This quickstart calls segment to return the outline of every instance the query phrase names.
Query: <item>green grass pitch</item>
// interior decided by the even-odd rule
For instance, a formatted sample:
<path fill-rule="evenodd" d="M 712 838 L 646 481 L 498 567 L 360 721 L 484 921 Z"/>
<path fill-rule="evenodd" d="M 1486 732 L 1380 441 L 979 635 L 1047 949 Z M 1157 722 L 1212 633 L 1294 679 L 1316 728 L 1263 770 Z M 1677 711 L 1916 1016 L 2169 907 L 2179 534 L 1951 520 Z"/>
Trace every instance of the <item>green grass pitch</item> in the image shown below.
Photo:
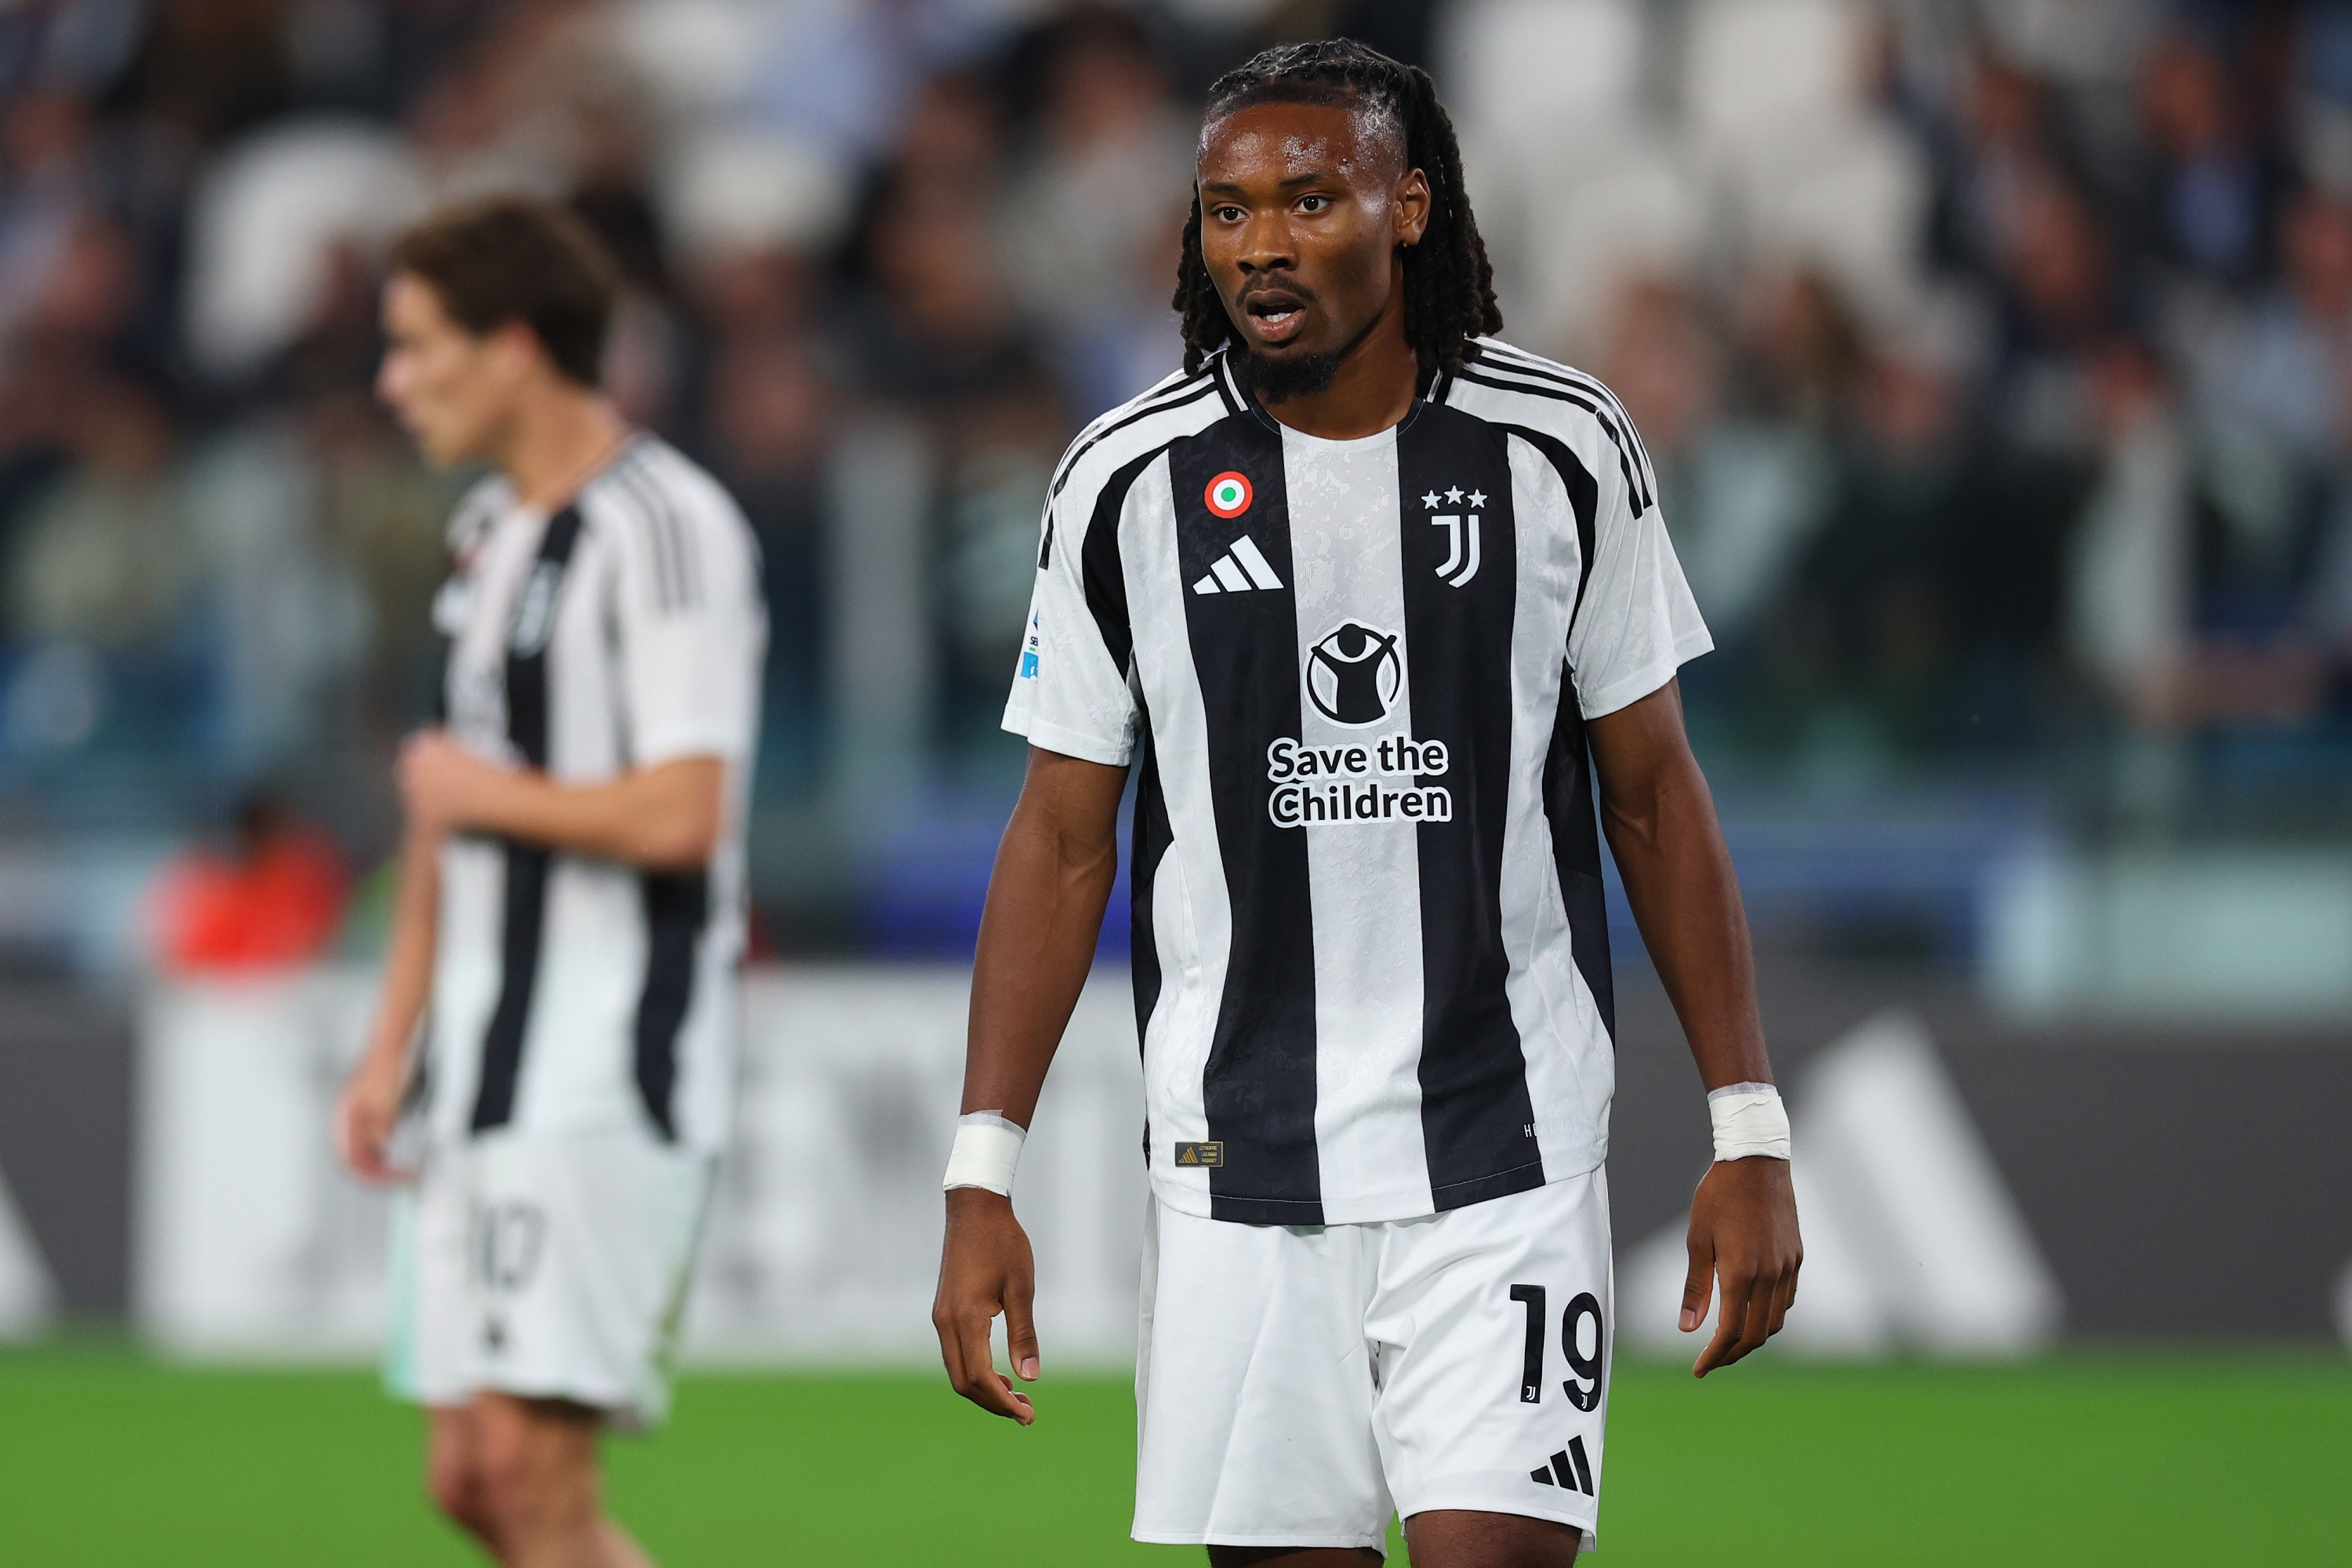
<path fill-rule="evenodd" d="M 2019 1368 L 1741 1366 L 1700 1385 L 1672 1366 L 1621 1364 L 1612 1395 L 1600 1561 L 1636 1568 L 1656 1565 L 2137 1564 L 2152 1562 L 2283 1565 L 2352 1561 L 2352 1361 L 2322 1352 L 2077 1352 Z M 614 1505 L 668 1568 L 768 1563 L 1140 1564 L 1201 1562 L 1193 1549 L 1139 1547 L 1125 1541 L 1131 1479 L 1131 1398 L 1123 1379 L 1051 1376 L 1038 1390 L 1041 1422 L 1026 1433 L 980 1417 L 923 1374 L 700 1376 L 686 1379 L 669 1430 L 610 1450 Z M 173 1568 L 464 1564 L 477 1560 L 421 1501 L 415 1414 L 384 1403 L 364 1373 L 201 1373 L 159 1366 L 120 1348 L 64 1346 L 0 1354 L 0 1560 L 14 1568 L 170 1563 Z"/>

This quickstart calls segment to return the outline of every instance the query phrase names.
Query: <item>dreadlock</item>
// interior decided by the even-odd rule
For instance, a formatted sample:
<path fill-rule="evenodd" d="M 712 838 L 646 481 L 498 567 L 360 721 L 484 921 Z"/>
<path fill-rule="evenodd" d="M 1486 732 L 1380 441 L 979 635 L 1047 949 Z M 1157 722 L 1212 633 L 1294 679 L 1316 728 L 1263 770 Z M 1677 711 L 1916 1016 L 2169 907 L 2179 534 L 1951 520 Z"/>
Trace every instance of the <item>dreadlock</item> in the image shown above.
<path fill-rule="evenodd" d="M 1503 324 L 1492 284 L 1492 269 L 1468 200 L 1455 131 L 1427 71 L 1400 63 L 1351 38 L 1270 48 L 1218 79 L 1210 88 L 1206 113 L 1212 120 L 1254 104 L 1285 102 L 1372 107 L 1389 115 L 1402 130 L 1405 166 L 1424 172 L 1433 201 L 1425 233 L 1404 257 L 1404 331 L 1424 372 L 1455 373 L 1479 352 L 1471 338 L 1498 331 Z M 1239 339 L 1202 259 L 1202 207 L 1197 187 L 1183 237 L 1173 307 L 1181 314 L 1186 374 L 1197 374 L 1210 353 Z"/>

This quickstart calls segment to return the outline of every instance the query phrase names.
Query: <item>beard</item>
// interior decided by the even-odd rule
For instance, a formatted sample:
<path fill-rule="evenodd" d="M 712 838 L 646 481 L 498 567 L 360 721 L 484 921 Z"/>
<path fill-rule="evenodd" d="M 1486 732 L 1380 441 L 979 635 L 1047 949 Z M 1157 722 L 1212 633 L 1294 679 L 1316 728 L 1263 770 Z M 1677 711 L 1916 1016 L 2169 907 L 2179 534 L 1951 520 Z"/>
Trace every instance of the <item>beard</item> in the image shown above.
<path fill-rule="evenodd" d="M 1285 355 L 1279 358 L 1264 355 L 1242 342 L 1246 351 L 1236 356 L 1236 379 L 1261 405 L 1270 406 L 1296 397 L 1317 395 L 1328 390 L 1343 364 L 1362 347 L 1383 319 L 1376 312 L 1338 350 Z"/>
<path fill-rule="evenodd" d="M 1272 358 L 1252 350 L 1236 356 L 1235 372 L 1244 389 L 1262 405 L 1272 405 L 1297 397 L 1319 395 L 1330 388 L 1344 358 L 1344 352 L 1321 352 Z"/>

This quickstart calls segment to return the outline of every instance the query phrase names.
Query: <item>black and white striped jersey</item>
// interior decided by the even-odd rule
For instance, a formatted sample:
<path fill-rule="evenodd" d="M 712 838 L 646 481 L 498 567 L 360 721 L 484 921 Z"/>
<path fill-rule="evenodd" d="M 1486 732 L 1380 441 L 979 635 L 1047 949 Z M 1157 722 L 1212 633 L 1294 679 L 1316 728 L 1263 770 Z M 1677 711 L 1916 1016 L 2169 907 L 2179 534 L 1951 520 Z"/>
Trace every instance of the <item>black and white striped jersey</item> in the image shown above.
<path fill-rule="evenodd" d="M 1057 474 L 1046 510 L 1034 604 L 1004 722 L 1040 748 L 1116 766 L 1141 758 L 1133 849 L 1135 980 L 1148 1105 L 1147 1153 L 1156 1192 L 1180 1211 L 1255 1224 L 1363 1223 L 1424 1215 L 1587 1172 L 1603 1161 L 1613 1079 L 1612 986 L 1585 723 L 1662 689 L 1680 664 L 1712 647 L 1662 525 L 1651 467 L 1622 405 L 1593 379 L 1497 342 L 1454 377 L 1443 379 L 1395 429 L 1360 441 L 1328 441 L 1282 426 L 1243 395 L 1221 357 L 1195 378 L 1172 378 L 1084 431 Z"/>
<path fill-rule="evenodd" d="M 756 740 L 766 626 L 752 534 L 734 502 L 709 476 L 660 440 L 639 435 L 553 516 L 520 507 L 503 479 L 486 480 L 460 504 L 450 529 L 454 572 L 434 606 L 437 626 L 451 639 L 443 696 L 449 732 L 478 755 L 583 785 L 685 756 L 719 756 L 728 764 L 727 813 L 719 850 L 702 870 L 656 871 L 472 834 L 444 847 L 438 939 L 425 1062 L 425 1113 L 433 1136 L 457 1140 L 503 1127 L 536 1133 L 637 1128 L 690 1147 L 716 1147 L 728 1130 L 737 1050 L 736 973 L 745 932 L 744 805 Z"/>

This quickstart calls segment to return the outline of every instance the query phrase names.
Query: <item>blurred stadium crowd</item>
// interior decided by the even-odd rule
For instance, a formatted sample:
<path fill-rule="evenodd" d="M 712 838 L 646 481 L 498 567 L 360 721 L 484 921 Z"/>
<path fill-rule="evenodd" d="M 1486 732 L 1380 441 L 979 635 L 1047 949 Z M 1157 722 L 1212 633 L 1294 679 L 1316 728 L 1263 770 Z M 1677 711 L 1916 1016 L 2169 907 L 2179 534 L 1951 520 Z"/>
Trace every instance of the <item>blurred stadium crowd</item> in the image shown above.
<path fill-rule="evenodd" d="M 774 629 L 755 846 L 763 907 L 784 942 L 824 942 L 856 844 L 896 833 L 919 880 L 941 823 L 971 822 L 984 858 L 1022 758 L 995 725 L 1024 616 L 1039 508 L 1055 458 L 1079 424 L 1175 367 L 1171 290 L 1200 89 L 1261 43 L 1341 30 L 1431 67 L 1460 125 L 1513 341 L 1600 374 L 1633 409 L 1660 469 L 1670 527 L 1723 652 L 1685 672 L 1696 734 L 1718 777 L 2058 779 L 2090 816 L 2163 825 L 2237 800 L 2247 822 L 2352 827 L 2352 5 L 2095 0 L 1169 0 L 1123 6 L 1036 0 L 18 0 L 0 5 L 0 836 L 202 826 L 265 785 L 330 827 L 362 864 L 390 842 L 389 750 L 428 710 L 438 661 L 426 618 L 454 479 L 424 472 L 372 398 L 377 247 L 436 200 L 499 187 L 564 194 L 614 247 L 630 279 L 608 377 L 628 412 L 714 468 L 761 533 Z"/>

